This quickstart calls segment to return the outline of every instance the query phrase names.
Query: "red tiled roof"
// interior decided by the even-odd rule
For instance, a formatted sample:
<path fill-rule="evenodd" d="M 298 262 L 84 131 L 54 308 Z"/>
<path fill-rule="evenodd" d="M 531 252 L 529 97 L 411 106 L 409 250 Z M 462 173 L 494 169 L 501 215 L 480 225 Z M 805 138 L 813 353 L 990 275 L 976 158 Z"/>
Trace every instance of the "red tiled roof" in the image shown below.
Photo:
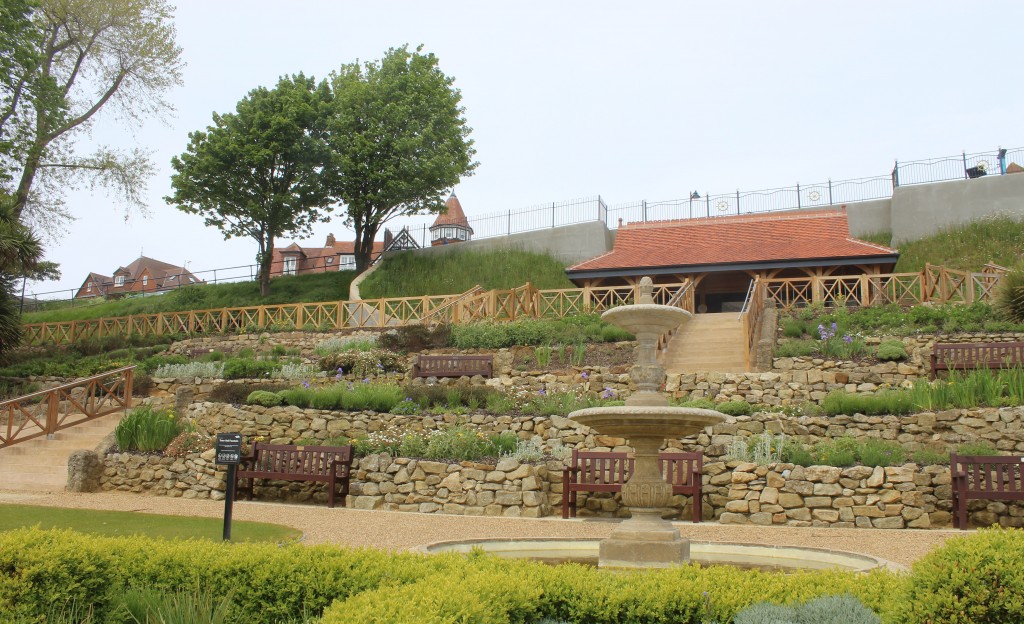
<path fill-rule="evenodd" d="M 454 193 L 453 193 L 446 203 L 446 212 L 440 213 L 430 228 L 431 229 L 445 225 L 456 225 L 464 227 L 472 231 L 472 229 L 469 225 L 468 220 L 458 199 Z"/>
<path fill-rule="evenodd" d="M 620 228 L 612 251 L 570 267 L 567 271 L 586 271 L 654 267 L 690 266 L 780 261 L 891 256 L 898 253 L 892 249 L 850 237 L 846 211 L 830 209 L 765 215 L 753 215 L 636 223 Z"/>

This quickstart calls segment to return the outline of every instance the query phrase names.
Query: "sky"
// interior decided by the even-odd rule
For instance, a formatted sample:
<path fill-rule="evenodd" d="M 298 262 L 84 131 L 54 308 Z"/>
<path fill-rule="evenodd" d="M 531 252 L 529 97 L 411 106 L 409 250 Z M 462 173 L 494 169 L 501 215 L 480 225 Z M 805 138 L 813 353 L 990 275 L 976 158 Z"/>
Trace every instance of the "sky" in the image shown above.
<path fill-rule="evenodd" d="M 230 239 L 162 200 L 170 193 L 170 159 L 186 150 L 189 132 L 209 126 L 213 112 L 228 113 L 253 87 L 274 85 L 280 76 L 301 72 L 321 78 L 346 63 L 378 59 L 391 47 L 424 45 L 461 92 L 479 167 L 454 188 L 469 219 L 564 200 L 600 195 L 607 204 L 687 198 L 691 191 L 722 193 L 884 175 L 894 162 L 1024 146 L 1018 118 L 1024 90 L 1018 43 L 1024 3 L 906 2 L 688 2 L 522 1 L 351 2 L 347 0 L 179 0 L 174 19 L 184 60 L 183 85 L 167 95 L 177 111 L 130 132 L 102 111 L 93 132 L 79 141 L 84 150 L 94 143 L 150 150 L 157 170 L 148 187 L 149 214 L 129 213 L 101 190 L 67 192 L 67 208 L 77 218 L 69 231 L 46 241 L 46 258 L 62 265 L 60 281 L 28 282 L 27 293 L 67 298 L 91 271 L 107 275 L 142 254 L 200 272 L 254 264 L 256 242 L 247 238 Z M 337 215 L 301 244 L 322 247 L 328 232 L 349 241 L 354 237 Z M 391 226 L 428 224 L 434 217 L 417 217 Z M 245 274 L 248 268 L 218 274 Z"/>

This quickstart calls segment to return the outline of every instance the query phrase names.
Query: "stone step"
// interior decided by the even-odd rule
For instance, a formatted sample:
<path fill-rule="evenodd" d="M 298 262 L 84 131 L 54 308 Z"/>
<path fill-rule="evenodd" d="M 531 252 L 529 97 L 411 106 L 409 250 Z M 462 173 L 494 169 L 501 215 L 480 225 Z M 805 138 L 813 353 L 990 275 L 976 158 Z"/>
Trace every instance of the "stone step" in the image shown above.
<path fill-rule="evenodd" d="M 707 371 L 732 372 L 742 372 L 746 371 L 745 360 L 745 337 L 742 326 L 735 313 L 696 314 L 674 335 L 661 358 L 662 365 L 671 373 L 683 373 Z"/>

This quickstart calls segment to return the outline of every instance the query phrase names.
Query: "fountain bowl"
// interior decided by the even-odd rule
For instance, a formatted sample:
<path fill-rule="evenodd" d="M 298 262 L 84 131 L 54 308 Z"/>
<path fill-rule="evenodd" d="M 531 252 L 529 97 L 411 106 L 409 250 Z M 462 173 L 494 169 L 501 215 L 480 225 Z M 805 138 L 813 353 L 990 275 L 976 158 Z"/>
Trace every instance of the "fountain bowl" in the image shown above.
<path fill-rule="evenodd" d="M 650 303 L 640 303 L 610 309 L 602 313 L 602 320 L 623 328 L 635 335 L 646 333 L 651 333 L 659 336 L 678 327 L 689 319 L 693 314 L 680 308 Z"/>
<path fill-rule="evenodd" d="M 708 426 L 720 423 L 725 417 L 717 411 L 697 408 L 646 406 L 628 406 L 621 406 L 586 408 L 569 413 L 568 418 L 603 434 L 628 438 L 639 436 L 659 436 L 663 438 L 676 438 L 689 436 Z"/>

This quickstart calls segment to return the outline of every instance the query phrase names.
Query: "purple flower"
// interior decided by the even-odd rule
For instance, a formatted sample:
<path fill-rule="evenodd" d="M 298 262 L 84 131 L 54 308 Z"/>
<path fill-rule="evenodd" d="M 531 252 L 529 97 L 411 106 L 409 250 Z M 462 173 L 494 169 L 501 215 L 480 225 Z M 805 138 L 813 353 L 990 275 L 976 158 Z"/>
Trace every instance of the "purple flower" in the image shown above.
<path fill-rule="evenodd" d="M 541 396 L 545 396 L 546 394 L 546 392 L 544 388 L 541 388 L 538 393 Z"/>
<path fill-rule="evenodd" d="M 582 371 L 584 372 L 581 372 L 581 377 L 583 380 L 587 380 L 588 379 L 588 375 L 586 371 Z"/>
<path fill-rule="evenodd" d="M 606 399 L 610 399 L 615 397 L 616 395 L 615 391 L 610 387 L 606 386 L 601 394 L 601 398 Z"/>
<path fill-rule="evenodd" d="M 851 344 L 853 341 L 852 337 L 848 335 L 844 335 L 843 337 L 843 341 L 847 344 Z"/>
<path fill-rule="evenodd" d="M 309 381 L 305 380 L 302 381 L 302 386 L 307 389 L 310 388 L 310 384 Z"/>

